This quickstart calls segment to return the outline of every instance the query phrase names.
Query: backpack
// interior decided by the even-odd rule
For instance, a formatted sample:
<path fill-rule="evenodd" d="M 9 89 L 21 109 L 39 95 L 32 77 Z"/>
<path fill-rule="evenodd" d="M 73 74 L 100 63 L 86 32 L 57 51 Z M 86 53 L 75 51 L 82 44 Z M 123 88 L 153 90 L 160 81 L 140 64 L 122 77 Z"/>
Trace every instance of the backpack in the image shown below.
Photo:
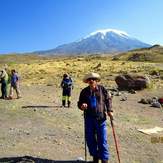
<path fill-rule="evenodd" d="M 70 78 L 65 78 L 67 79 L 63 79 L 62 84 L 62 88 L 67 89 L 72 87 L 72 79 Z"/>

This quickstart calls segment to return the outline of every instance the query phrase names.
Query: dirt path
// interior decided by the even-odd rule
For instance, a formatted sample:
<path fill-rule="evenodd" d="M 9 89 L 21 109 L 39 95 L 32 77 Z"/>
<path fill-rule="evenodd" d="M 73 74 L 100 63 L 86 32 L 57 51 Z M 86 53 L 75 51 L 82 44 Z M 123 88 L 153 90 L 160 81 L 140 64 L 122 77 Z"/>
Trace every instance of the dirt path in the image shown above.
<path fill-rule="evenodd" d="M 75 160 L 79 157 L 84 157 L 83 121 L 82 111 L 78 110 L 76 105 L 80 90 L 79 88 L 74 88 L 72 96 L 72 108 L 61 108 L 61 92 L 60 88 L 55 88 L 54 86 L 36 85 L 29 86 L 22 86 L 22 94 L 23 98 L 11 100 L 0 100 L 0 126 L 1 130 L 0 135 L 0 162 L 4 162 L 3 157 L 13 157 L 30 156 L 34 158 L 39 158 L 41 163 L 46 161 L 42 159 L 55 160 Z M 113 99 L 113 106 L 115 119 L 114 124 L 115 122 L 116 131 L 119 138 L 122 163 L 159 163 L 163 162 L 163 143 L 152 144 L 151 141 L 152 136 L 146 135 L 141 133 L 136 130 L 138 128 L 151 128 L 156 126 L 163 127 L 163 112 L 159 109 L 150 107 L 150 105 L 144 105 L 137 102 L 143 97 L 152 96 L 158 96 L 158 91 L 143 91 L 136 94 L 127 94 L 129 100 L 125 101 L 121 101 L 121 96 L 115 96 Z M 108 122 L 108 139 L 110 146 L 111 157 L 110 162 L 115 163 L 117 160 L 114 143 L 109 121 Z M 160 96 L 163 91 L 159 91 L 159 92 Z M 163 134 L 158 136 L 163 137 Z M 12 160 L 5 160 L 8 162 Z"/>

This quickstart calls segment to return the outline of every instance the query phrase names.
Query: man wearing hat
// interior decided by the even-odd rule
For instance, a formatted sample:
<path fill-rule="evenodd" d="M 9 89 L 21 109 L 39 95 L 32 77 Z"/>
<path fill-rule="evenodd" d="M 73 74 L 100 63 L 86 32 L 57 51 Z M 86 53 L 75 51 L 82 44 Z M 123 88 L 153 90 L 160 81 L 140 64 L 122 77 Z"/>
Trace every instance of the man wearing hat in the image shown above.
<path fill-rule="evenodd" d="M 1 90 L 2 96 L 0 98 L 5 99 L 7 99 L 7 93 L 8 79 L 8 75 L 6 71 L 6 69 L 2 69 L 0 72 L 0 78 L 1 86 Z"/>
<path fill-rule="evenodd" d="M 106 119 L 107 115 L 111 117 L 113 120 L 113 116 L 111 108 L 111 97 L 107 91 L 103 86 L 98 84 L 98 83 L 101 79 L 100 75 L 96 73 L 88 73 L 90 74 L 86 74 L 83 80 L 83 82 L 88 83 L 88 87 L 85 88 L 81 91 L 78 103 L 78 106 L 80 110 L 84 111 L 85 115 L 85 133 L 87 145 L 91 156 L 93 156 L 93 161 L 94 163 L 98 163 L 100 158 L 101 161 L 102 159 L 102 163 L 107 163 L 109 159 L 109 152 L 107 140 L 107 128 Z"/>

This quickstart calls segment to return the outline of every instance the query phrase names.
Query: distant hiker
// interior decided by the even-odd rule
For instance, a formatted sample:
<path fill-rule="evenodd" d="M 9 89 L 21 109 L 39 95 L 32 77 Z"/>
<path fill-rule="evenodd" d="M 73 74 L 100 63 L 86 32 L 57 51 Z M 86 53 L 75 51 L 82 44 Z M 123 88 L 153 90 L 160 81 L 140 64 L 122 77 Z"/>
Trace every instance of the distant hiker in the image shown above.
<path fill-rule="evenodd" d="M 11 71 L 11 79 L 10 94 L 9 99 L 12 99 L 13 97 L 14 92 L 13 91 L 15 90 L 17 95 L 17 99 L 20 98 L 21 98 L 19 86 L 19 77 L 15 69 L 14 69 L 12 70 Z"/>
<path fill-rule="evenodd" d="M 95 73 L 90 73 L 84 76 L 83 82 L 88 83 L 89 86 L 85 88 L 81 91 L 78 103 L 78 106 L 80 110 L 84 111 L 85 119 L 85 136 L 87 145 L 91 156 L 93 156 L 93 161 L 94 163 L 98 163 L 99 159 L 101 159 L 103 163 L 107 163 L 109 159 L 109 152 L 107 140 L 107 129 L 106 118 L 108 114 L 112 120 L 113 118 L 113 114 L 111 108 L 111 104 L 112 104 L 111 100 L 111 96 L 107 91 L 102 85 L 97 84 L 100 80 L 101 78 L 99 74 Z"/>
<path fill-rule="evenodd" d="M 4 69 L 0 71 L 0 75 L 1 89 L 2 96 L 0 98 L 5 99 L 7 99 L 8 95 L 7 97 L 7 91 L 8 79 L 8 75 L 5 69 Z"/>
<path fill-rule="evenodd" d="M 63 78 L 61 84 L 61 88 L 63 89 L 62 94 L 62 106 L 65 107 L 66 105 L 66 101 L 69 108 L 71 104 L 71 92 L 73 88 L 73 82 L 70 76 L 66 73 L 63 75 Z"/>
<path fill-rule="evenodd" d="M 9 97 L 10 86 L 11 76 L 11 71 L 6 63 L 5 65 L 4 63 L 4 68 L 6 72 L 8 75 L 7 88 L 7 96 Z"/>

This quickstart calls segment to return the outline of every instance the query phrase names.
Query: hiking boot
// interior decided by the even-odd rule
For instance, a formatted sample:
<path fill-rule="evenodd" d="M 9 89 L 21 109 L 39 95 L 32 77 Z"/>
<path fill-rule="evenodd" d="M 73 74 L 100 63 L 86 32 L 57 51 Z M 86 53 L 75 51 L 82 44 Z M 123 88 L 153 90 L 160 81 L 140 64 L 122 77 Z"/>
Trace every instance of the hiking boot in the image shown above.
<path fill-rule="evenodd" d="M 5 97 L 3 96 L 1 96 L 0 99 L 5 99 Z"/>
<path fill-rule="evenodd" d="M 62 100 L 62 106 L 65 107 L 65 105 L 66 101 L 64 100 Z"/>
<path fill-rule="evenodd" d="M 7 97 L 2 97 L 1 99 L 7 100 L 9 98 Z"/>
<path fill-rule="evenodd" d="M 102 163 L 108 163 L 108 160 L 101 160 Z"/>
<path fill-rule="evenodd" d="M 68 109 L 71 105 L 71 103 L 72 102 L 68 101 Z"/>
<path fill-rule="evenodd" d="M 8 100 L 12 100 L 13 98 L 14 97 L 10 96 L 9 95 Z"/>

